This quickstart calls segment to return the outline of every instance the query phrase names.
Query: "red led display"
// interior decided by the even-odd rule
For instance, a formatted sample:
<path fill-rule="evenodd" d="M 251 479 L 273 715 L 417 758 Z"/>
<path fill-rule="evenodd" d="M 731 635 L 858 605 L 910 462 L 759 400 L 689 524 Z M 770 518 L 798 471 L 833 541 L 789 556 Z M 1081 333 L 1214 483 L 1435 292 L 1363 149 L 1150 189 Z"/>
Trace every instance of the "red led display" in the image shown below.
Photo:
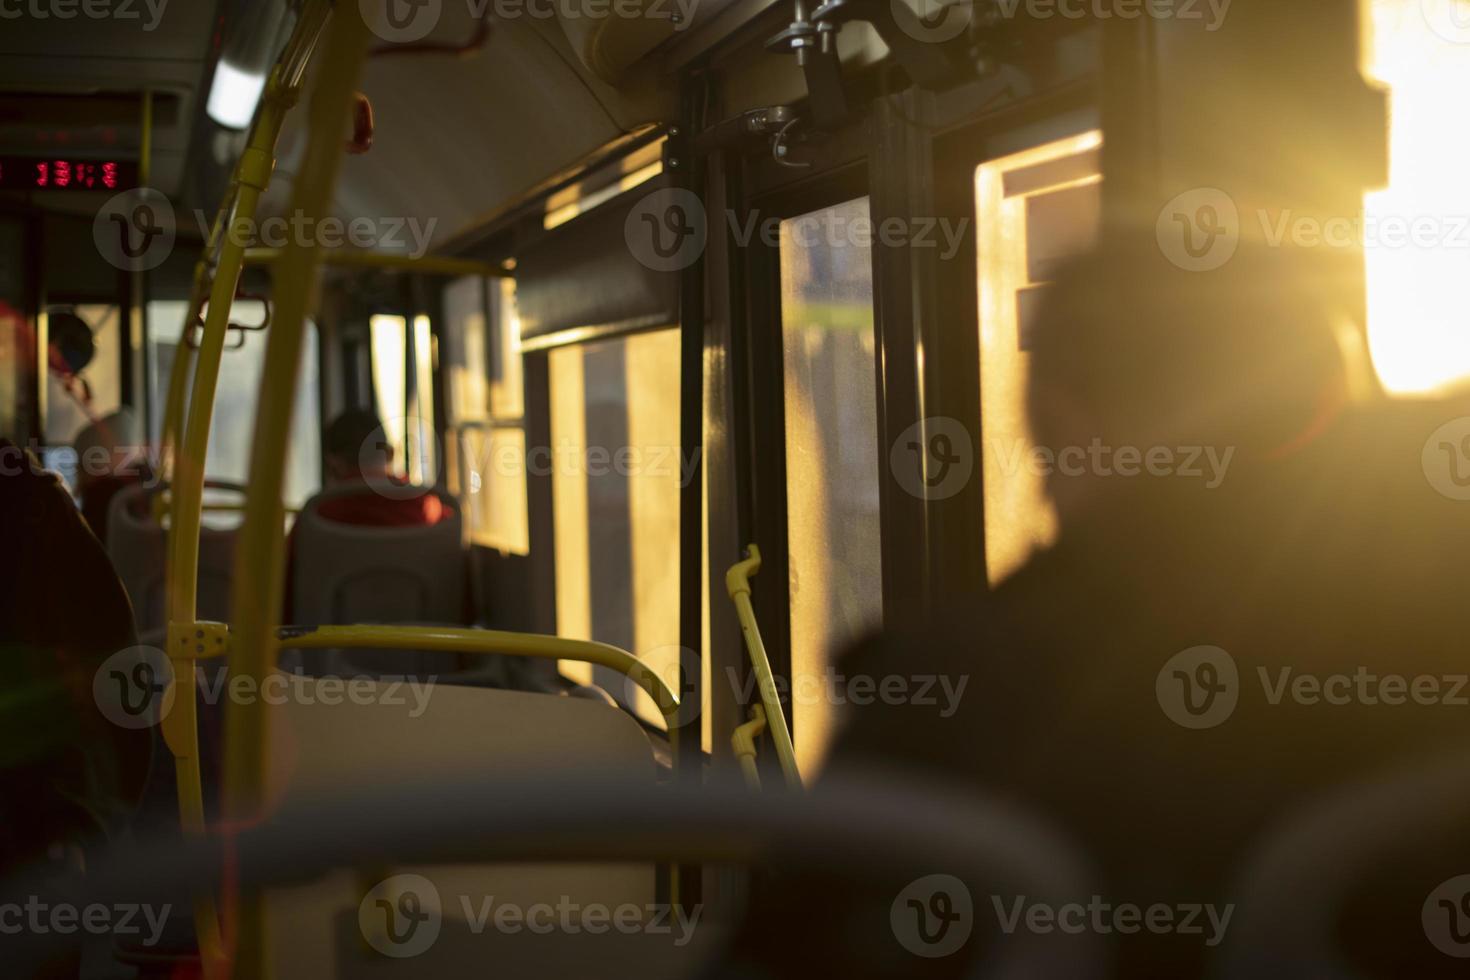
<path fill-rule="evenodd" d="M 113 160 L 81 160 L 55 157 L 41 158 L 3 157 L 0 161 L 0 189 L 29 189 L 103 191 L 118 191 L 134 188 L 137 181 L 136 164 Z"/>

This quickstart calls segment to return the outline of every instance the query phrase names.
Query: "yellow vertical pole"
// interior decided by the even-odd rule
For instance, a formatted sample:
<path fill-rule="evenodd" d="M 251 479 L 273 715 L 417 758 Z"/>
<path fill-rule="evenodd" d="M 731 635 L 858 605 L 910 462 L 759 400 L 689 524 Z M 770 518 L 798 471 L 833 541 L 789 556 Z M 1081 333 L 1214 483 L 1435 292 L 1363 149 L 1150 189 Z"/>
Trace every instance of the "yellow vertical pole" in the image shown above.
<path fill-rule="evenodd" d="M 275 146 L 284 117 L 298 98 L 305 66 L 331 10 L 330 0 L 309 0 L 279 61 L 271 75 L 242 157 L 236 167 L 231 190 L 218 214 L 199 267 L 185 330 L 189 330 L 207 293 L 209 303 L 185 420 L 181 420 L 189 351 L 183 343 L 175 363 L 165 421 L 165 465 L 172 471 L 167 553 L 169 652 L 174 664 L 175 704 L 162 723 L 165 741 L 174 756 L 181 824 L 186 834 L 201 834 L 205 829 L 201 764 L 198 749 L 194 646 L 183 632 L 197 619 L 197 581 L 205 467 L 210 425 L 229 315 L 244 260 L 245 234 L 273 170 Z M 213 895 L 195 899 L 194 912 L 202 969 L 209 980 L 225 975 L 228 965 Z M 217 249 L 218 257 L 212 281 L 208 271 Z"/>
<path fill-rule="evenodd" d="M 183 440 L 173 459 L 168 555 L 169 619 L 171 625 L 187 626 L 196 620 L 199 543 L 208 438 L 228 320 L 242 265 L 246 242 L 240 234 L 227 231 L 221 246 L 218 268 L 209 297 L 209 307 L 195 369 Z M 174 756 L 181 822 L 185 834 L 201 834 L 205 830 L 201 764 L 198 756 L 195 660 L 186 654 L 194 647 L 186 644 L 182 656 L 170 631 L 168 654 L 174 659 L 175 703 L 163 723 L 164 738 Z M 272 171 L 274 146 L 285 106 L 282 99 L 273 98 L 264 103 L 239 169 L 240 180 L 232 220 L 240 224 L 251 220 Z M 223 954 L 214 902 L 207 896 L 195 900 L 196 930 L 207 977 L 217 975 Z"/>
<path fill-rule="evenodd" d="M 174 456 L 184 421 L 183 417 L 190 366 L 194 358 L 189 338 L 210 291 L 216 254 L 234 208 L 240 173 L 237 165 L 228 195 L 214 218 L 202 256 L 196 265 L 189 303 L 185 315 L 183 330 L 172 363 L 161 428 L 159 460 L 160 474 L 165 481 L 171 481 Z"/>
<path fill-rule="evenodd" d="M 275 315 L 268 339 L 255 424 L 244 517 L 235 562 L 232 608 L 235 621 L 230 652 L 230 675 L 253 677 L 258 684 L 273 669 L 277 651 L 274 626 L 281 606 L 284 506 L 282 496 L 288 439 L 301 353 L 304 323 L 317 291 L 322 252 L 313 240 L 291 239 L 274 267 Z M 334 16 L 309 109 L 307 148 L 295 181 L 291 213 L 304 219 L 325 216 L 331 204 L 360 73 L 371 38 L 356 4 L 342 4 Z M 257 701 L 233 705 L 226 716 L 225 816 L 229 827 L 248 826 L 263 817 L 268 729 L 267 706 Z M 260 894 L 233 895 L 227 890 L 224 904 L 226 937 L 240 977 L 265 977 L 269 972 L 265 910 Z"/>

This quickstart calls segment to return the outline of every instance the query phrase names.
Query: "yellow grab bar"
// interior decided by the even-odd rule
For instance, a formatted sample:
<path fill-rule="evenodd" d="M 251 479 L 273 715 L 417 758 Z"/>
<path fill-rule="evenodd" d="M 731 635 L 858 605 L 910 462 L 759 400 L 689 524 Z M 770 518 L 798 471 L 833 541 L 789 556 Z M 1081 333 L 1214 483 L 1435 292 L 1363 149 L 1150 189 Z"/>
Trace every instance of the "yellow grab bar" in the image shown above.
<path fill-rule="evenodd" d="M 461 258 L 432 255 L 415 256 L 356 249 L 323 250 L 320 260 L 326 265 L 347 267 L 399 269 L 433 275 L 498 277 L 507 278 L 513 275 L 499 265 Z M 272 264 L 280 259 L 283 250 L 272 248 L 253 248 L 246 251 L 245 262 L 250 265 Z"/>
<path fill-rule="evenodd" d="M 757 683 L 780 766 L 789 786 L 799 787 L 801 783 L 790 733 L 779 698 L 772 669 L 763 643 L 750 599 L 751 592 L 750 577 L 758 572 L 761 566 L 759 547 L 753 543 L 747 549 L 748 558 L 731 566 L 726 575 L 727 590 L 735 605 Z"/>
<path fill-rule="evenodd" d="M 750 707 L 750 720 L 736 727 L 731 738 L 732 750 L 751 789 L 760 790 L 760 779 L 756 761 L 758 749 L 754 740 L 767 729 L 767 720 L 764 707 L 758 703 Z"/>
<path fill-rule="evenodd" d="M 248 140 L 198 266 L 184 330 L 186 340 L 207 293 L 209 306 L 197 358 L 185 420 L 184 391 L 189 359 L 195 356 L 186 342 L 180 344 L 170 382 L 164 422 L 163 459 L 172 486 L 166 569 L 170 633 L 190 627 L 196 620 L 200 528 L 203 509 L 204 471 L 212 412 L 228 318 L 243 263 L 244 245 L 224 232 L 231 223 L 251 220 L 273 170 L 275 147 L 284 117 L 298 98 L 306 63 L 331 13 L 331 0 L 309 0 L 269 79 Z M 177 655 L 171 643 L 170 654 L 175 660 L 175 705 L 163 721 L 164 740 L 174 756 L 181 824 L 186 834 L 197 834 L 204 830 L 203 788 L 198 748 L 196 692 L 193 683 L 195 659 L 186 651 Z M 213 895 L 196 897 L 194 913 L 202 969 L 207 980 L 226 975 L 229 965 Z"/>
<path fill-rule="evenodd" d="M 368 625 L 324 625 L 311 627 L 280 626 L 276 634 L 279 647 L 283 649 L 383 648 L 420 650 L 482 655 L 496 654 L 554 660 L 561 659 L 585 662 L 613 669 L 630 678 L 652 697 L 668 723 L 671 746 L 676 744 L 678 729 L 674 718 L 679 706 L 678 698 L 653 669 L 632 654 L 612 645 L 547 635 L 452 627 Z"/>
<path fill-rule="evenodd" d="M 312 242 L 292 239 L 274 265 L 275 315 L 267 340 L 252 441 L 244 519 L 238 534 L 231 605 L 235 628 L 230 650 L 230 676 L 249 677 L 260 683 L 274 670 L 277 656 L 275 625 L 279 622 L 284 560 L 284 511 L 282 491 L 306 316 L 313 307 L 319 280 L 321 252 Z M 290 213 L 314 220 L 330 211 L 357 88 L 372 37 L 357 3 L 337 3 L 315 79 L 304 130 L 307 141 L 293 186 Z M 264 703 L 233 704 L 225 716 L 224 816 L 231 826 L 248 826 L 263 816 L 270 716 Z M 239 978 L 269 976 L 266 908 L 259 889 L 240 895 L 226 890 L 222 923 Z"/>

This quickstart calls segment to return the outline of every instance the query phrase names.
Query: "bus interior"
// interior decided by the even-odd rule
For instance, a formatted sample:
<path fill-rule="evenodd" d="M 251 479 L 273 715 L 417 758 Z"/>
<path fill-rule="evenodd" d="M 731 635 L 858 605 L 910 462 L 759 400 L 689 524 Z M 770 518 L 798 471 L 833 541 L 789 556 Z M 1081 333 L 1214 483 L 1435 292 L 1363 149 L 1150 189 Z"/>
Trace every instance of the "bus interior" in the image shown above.
<path fill-rule="evenodd" d="M 1456 137 L 1455 79 L 1470 85 L 1470 1 L 1437 0 L 0 0 L 0 812 L 0 954 L 21 977 L 526 977 L 1421 978 L 1461 975 L 1470 952 L 1470 707 L 1463 618 L 1470 506 L 1470 303 L 1470 137 Z"/>

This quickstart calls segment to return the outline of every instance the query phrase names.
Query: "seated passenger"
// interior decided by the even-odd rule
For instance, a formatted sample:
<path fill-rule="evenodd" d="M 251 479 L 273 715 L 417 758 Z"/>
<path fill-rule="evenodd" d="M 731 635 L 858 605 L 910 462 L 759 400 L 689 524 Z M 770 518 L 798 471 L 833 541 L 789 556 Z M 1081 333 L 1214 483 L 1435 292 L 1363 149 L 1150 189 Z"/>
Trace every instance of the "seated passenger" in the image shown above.
<path fill-rule="evenodd" d="M 374 492 L 373 483 L 407 485 L 407 481 L 392 473 L 394 448 L 383 441 L 383 425 L 374 412 L 363 409 L 353 409 L 340 414 L 325 430 L 323 444 L 328 489 L 361 485 L 362 493 L 335 497 L 320 502 L 319 513 L 329 520 L 358 525 L 392 527 L 436 524 L 445 517 L 445 508 L 437 496 L 432 493 L 406 499 Z"/>
<path fill-rule="evenodd" d="M 87 847 L 120 829 L 131 816 L 148 776 L 152 740 L 148 730 L 131 730 L 108 722 L 94 696 L 94 677 L 106 659 L 136 644 L 130 602 L 106 555 L 57 476 L 42 470 L 33 456 L 7 441 L 0 442 L 0 553 L 5 571 L 0 597 L 0 815 L 0 876 L 37 861 L 76 862 Z"/>
<path fill-rule="evenodd" d="M 382 422 L 372 410 L 352 409 L 341 414 L 328 425 L 323 436 L 323 452 L 327 477 L 326 493 L 308 502 L 307 507 L 315 506 L 318 514 L 328 520 L 351 525 L 374 527 L 433 526 L 450 516 L 438 494 L 426 493 L 409 497 L 380 491 L 384 487 L 407 486 L 407 481 L 392 472 L 394 448 L 385 442 Z M 283 617 L 286 623 L 293 622 L 295 533 L 294 529 L 287 548 L 288 559 L 285 580 L 285 601 Z M 356 487 L 360 492 L 340 492 Z"/>
<path fill-rule="evenodd" d="M 106 546 L 107 540 L 107 517 L 112 500 L 119 491 L 149 479 L 150 473 L 144 454 L 140 428 L 130 410 L 122 409 L 86 426 L 74 439 L 73 446 L 77 455 L 77 490 L 83 515 L 96 537 Z"/>
<path fill-rule="evenodd" d="M 1470 711 L 1359 688 L 1358 678 L 1464 678 L 1463 593 L 1470 569 L 1462 533 L 1468 512 L 1426 480 L 1422 451 L 1431 432 L 1470 411 L 1457 403 L 1348 405 L 1349 378 L 1330 313 L 1332 283 L 1307 286 L 1281 250 L 1259 255 L 1244 247 L 1227 267 L 1202 276 L 1165 263 L 1150 234 L 1142 244 L 1114 243 L 1072 269 L 1053 287 L 1037 329 L 1029 399 L 1033 435 L 1042 447 L 1107 450 L 1078 475 L 1048 478 L 1062 524 L 1058 542 L 993 591 L 925 624 L 876 636 L 837 665 L 843 677 L 940 676 L 968 682 L 954 712 L 878 699 L 851 712 L 822 778 L 875 768 L 927 777 L 1017 805 L 1078 846 L 1093 865 L 1102 903 L 1229 908 L 1242 872 L 1288 822 L 1329 794 L 1470 745 Z M 1006 948 L 1017 899 L 971 881 L 974 933 L 960 954 L 924 960 L 901 947 L 890 924 L 891 906 L 906 881 L 865 890 L 823 878 L 760 880 L 727 976 L 958 976 Z M 1324 942 L 1355 977 L 1462 976 L 1463 965 L 1427 940 L 1421 909 L 1438 884 L 1465 872 L 1465 829 L 1458 839 L 1389 860 L 1358 852 L 1359 877 L 1313 876 L 1328 907 L 1291 905 L 1279 927 L 1302 932 L 1324 915 Z M 1108 953 L 1104 976 L 1177 979 L 1209 976 L 1233 936 L 1202 918 L 1199 932 L 1135 927 L 1094 934 Z M 1416 844 L 1384 826 L 1382 847 Z M 1067 930 L 1053 927 L 1041 940 L 1064 944 Z"/>

